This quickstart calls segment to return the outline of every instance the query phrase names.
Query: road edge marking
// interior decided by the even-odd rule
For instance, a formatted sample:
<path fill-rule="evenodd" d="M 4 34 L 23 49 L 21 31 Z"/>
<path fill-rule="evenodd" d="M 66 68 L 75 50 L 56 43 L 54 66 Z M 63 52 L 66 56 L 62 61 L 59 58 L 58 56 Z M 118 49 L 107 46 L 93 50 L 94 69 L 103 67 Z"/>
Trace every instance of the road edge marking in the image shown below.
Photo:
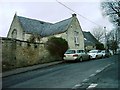
<path fill-rule="evenodd" d="M 98 84 L 91 83 L 93 84 L 90 84 L 86 90 L 92 89 L 96 87 Z"/>
<path fill-rule="evenodd" d="M 82 84 L 77 84 L 71 89 L 76 89 L 82 86 Z"/>

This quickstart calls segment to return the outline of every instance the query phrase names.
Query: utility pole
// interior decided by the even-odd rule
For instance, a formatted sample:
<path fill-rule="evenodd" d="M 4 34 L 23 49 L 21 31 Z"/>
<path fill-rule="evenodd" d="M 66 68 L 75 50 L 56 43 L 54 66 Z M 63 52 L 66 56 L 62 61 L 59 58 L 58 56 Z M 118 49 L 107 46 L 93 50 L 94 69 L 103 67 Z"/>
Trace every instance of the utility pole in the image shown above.
<path fill-rule="evenodd" d="M 105 50 L 107 50 L 107 38 L 106 31 L 106 27 L 104 27 L 105 35 Z"/>
<path fill-rule="evenodd" d="M 120 48 L 120 25 L 118 25 L 117 35 L 117 39 L 119 50 Z M 119 21 L 119 23 L 120 23 L 120 22 Z"/>

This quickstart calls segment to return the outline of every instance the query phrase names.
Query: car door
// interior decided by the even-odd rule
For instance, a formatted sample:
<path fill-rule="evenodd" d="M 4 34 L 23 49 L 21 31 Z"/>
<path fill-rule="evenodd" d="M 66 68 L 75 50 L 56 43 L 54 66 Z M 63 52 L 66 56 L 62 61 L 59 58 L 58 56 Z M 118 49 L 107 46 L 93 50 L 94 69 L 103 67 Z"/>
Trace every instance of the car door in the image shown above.
<path fill-rule="evenodd" d="M 82 51 L 81 50 L 77 50 L 77 52 L 79 56 L 78 58 L 82 57 L 84 60 L 82 53 Z"/>
<path fill-rule="evenodd" d="M 102 54 L 100 50 L 98 50 L 98 58 L 101 58 L 102 56 Z"/>
<path fill-rule="evenodd" d="M 85 61 L 87 57 L 86 58 L 86 54 L 84 50 L 81 50 L 81 56 L 82 56 Z"/>
<path fill-rule="evenodd" d="M 86 60 L 90 59 L 89 58 L 89 54 L 88 56 L 87 52 L 83 51 L 85 59 Z"/>
<path fill-rule="evenodd" d="M 89 54 L 86 52 L 85 51 L 86 56 L 86 60 L 89 60 L 90 58 Z"/>

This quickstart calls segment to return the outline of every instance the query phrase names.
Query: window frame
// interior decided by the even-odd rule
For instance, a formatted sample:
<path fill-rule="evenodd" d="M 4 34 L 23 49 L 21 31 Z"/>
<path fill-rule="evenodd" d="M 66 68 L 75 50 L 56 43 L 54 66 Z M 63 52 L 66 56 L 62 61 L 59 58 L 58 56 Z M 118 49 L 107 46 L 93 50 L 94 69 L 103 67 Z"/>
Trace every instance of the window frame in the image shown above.
<path fill-rule="evenodd" d="M 12 34 L 12 38 L 15 39 L 17 38 L 17 30 L 15 29 L 13 29 Z"/>
<path fill-rule="evenodd" d="M 78 45 L 79 47 L 79 32 L 75 31 L 74 32 L 74 39 L 75 45 Z"/>

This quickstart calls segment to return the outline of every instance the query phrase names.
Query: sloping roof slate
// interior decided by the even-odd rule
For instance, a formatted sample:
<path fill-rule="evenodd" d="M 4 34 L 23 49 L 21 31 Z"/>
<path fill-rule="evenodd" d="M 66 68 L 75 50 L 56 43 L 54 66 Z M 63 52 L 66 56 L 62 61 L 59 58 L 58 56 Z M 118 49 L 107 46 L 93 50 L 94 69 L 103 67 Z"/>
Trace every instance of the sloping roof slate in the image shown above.
<path fill-rule="evenodd" d="M 92 42 L 87 40 L 84 40 L 84 43 L 86 47 L 87 45 L 90 46 L 94 46 L 96 44 Z"/>
<path fill-rule="evenodd" d="M 45 29 L 42 33 L 43 36 L 47 36 L 60 33 L 65 32 L 70 24 L 72 20 L 72 18 L 70 18 L 65 20 L 64 20 L 56 23 L 45 28 Z"/>
<path fill-rule="evenodd" d="M 49 36 L 55 34 L 61 33 L 66 31 L 68 27 L 72 20 L 72 18 L 67 19 L 56 23 L 54 24 L 41 21 L 33 19 L 23 17 L 19 16 L 18 17 L 18 18 L 23 28 L 26 33 L 38 34 L 44 37 L 47 36 Z"/>
<path fill-rule="evenodd" d="M 91 43 L 95 44 L 98 44 L 99 43 L 97 39 L 89 32 L 85 32 L 84 30 L 83 35 L 84 33 L 84 38 L 86 38 L 85 43 L 86 44 L 93 44 Z"/>
<path fill-rule="evenodd" d="M 25 32 L 27 33 L 40 34 L 41 36 L 41 33 L 44 29 L 46 26 L 52 25 L 52 23 L 47 23 L 42 21 L 34 20 L 36 19 L 31 19 L 19 16 L 18 17 L 18 18 Z"/>

